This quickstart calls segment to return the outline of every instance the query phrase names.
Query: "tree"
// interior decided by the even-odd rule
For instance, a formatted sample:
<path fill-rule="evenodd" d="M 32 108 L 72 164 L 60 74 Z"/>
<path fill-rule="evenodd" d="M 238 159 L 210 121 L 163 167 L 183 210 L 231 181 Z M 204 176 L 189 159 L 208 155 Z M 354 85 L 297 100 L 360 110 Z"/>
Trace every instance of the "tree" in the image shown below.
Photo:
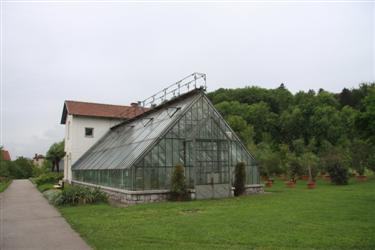
<path fill-rule="evenodd" d="M 350 149 L 351 163 L 351 167 L 357 171 L 357 172 L 360 176 L 364 175 L 366 167 L 369 167 L 369 159 L 371 155 L 371 145 L 369 145 L 366 141 L 359 139 L 355 139 L 352 143 Z"/>
<path fill-rule="evenodd" d="M 245 191 L 246 173 L 245 167 L 245 163 L 244 162 L 240 162 L 236 164 L 235 169 L 235 176 L 234 185 L 235 189 L 234 192 L 235 196 L 237 196 L 242 195 Z"/>
<path fill-rule="evenodd" d="M 278 137 L 277 132 L 276 134 L 277 120 L 277 116 L 275 113 L 271 112 L 268 104 L 264 102 L 260 102 L 260 103 L 253 104 L 249 106 L 245 114 L 245 118 L 248 123 L 254 127 L 255 135 L 255 142 L 258 143 L 262 141 L 262 133 L 266 132 L 270 133 L 273 137 Z"/>
<path fill-rule="evenodd" d="M 180 201 L 183 200 L 187 200 L 188 198 L 188 193 L 184 172 L 184 167 L 180 164 L 179 164 L 175 166 L 175 167 L 172 174 L 171 185 L 171 199 Z"/>
<path fill-rule="evenodd" d="M 309 124 L 305 120 L 303 113 L 299 107 L 296 106 L 291 109 L 283 111 L 280 116 L 280 122 L 279 120 L 280 126 L 281 140 L 285 143 L 286 143 L 290 144 L 292 141 L 302 137 L 306 132 L 307 128 L 306 124 Z"/>
<path fill-rule="evenodd" d="M 227 119 L 228 123 L 230 126 L 244 143 L 247 146 L 253 144 L 254 130 L 253 126 L 247 124 L 247 123 L 241 116 L 235 115 L 229 115 Z"/>
<path fill-rule="evenodd" d="M 319 106 L 314 109 L 314 112 L 311 118 L 311 122 L 313 135 L 316 139 L 318 144 L 323 140 L 327 140 L 333 144 L 336 144 L 338 140 L 342 134 L 342 125 L 338 110 L 331 106 L 326 105 L 322 106 Z"/>
<path fill-rule="evenodd" d="M 12 178 L 20 179 L 24 179 L 32 177 L 33 171 L 33 166 L 32 161 L 26 158 L 22 157 L 18 157 L 15 161 L 12 162 L 12 166 L 9 169 L 10 174 Z"/>
<path fill-rule="evenodd" d="M 303 153 L 300 158 L 303 165 L 307 170 L 309 177 L 309 182 L 315 182 L 315 179 L 318 172 L 318 165 L 319 159 L 314 153 L 310 152 L 305 152 L 307 153 Z"/>
<path fill-rule="evenodd" d="M 358 116 L 356 120 L 356 124 L 357 128 L 361 133 L 364 138 L 368 138 L 373 142 L 371 143 L 375 144 L 375 86 L 369 93 L 369 94 L 363 101 L 363 112 L 361 112 Z"/>
<path fill-rule="evenodd" d="M 4 177 L 6 178 L 10 177 L 10 170 L 9 172 L 10 166 L 12 163 L 11 161 L 7 161 L 3 159 L 3 156 L 2 151 L 3 147 L 1 145 L 0 150 L 0 177 Z"/>
<path fill-rule="evenodd" d="M 333 183 L 337 185 L 347 185 L 349 177 L 348 172 L 348 168 L 346 164 L 345 159 L 342 155 L 337 149 L 333 149 L 330 153 L 325 155 L 321 160 L 329 174 L 332 182 Z"/>
<path fill-rule="evenodd" d="M 271 145 L 268 144 L 264 142 L 260 144 L 259 144 L 256 151 L 256 158 L 258 161 L 260 168 L 261 175 L 269 179 L 276 174 L 280 174 L 284 171 L 280 168 L 280 157 L 279 153 L 271 148 Z"/>
<path fill-rule="evenodd" d="M 297 155 L 292 155 L 290 158 L 288 165 L 288 174 L 290 181 L 295 182 L 296 182 L 297 178 L 297 176 L 301 176 L 303 173 L 303 166 L 302 166 L 300 157 L 296 156 Z"/>
<path fill-rule="evenodd" d="M 55 143 L 52 145 L 51 146 L 47 152 L 46 157 L 46 159 L 50 161 L 52 164 L 51 172 L 52 170 L 52 173 L 55 169 L 56 167 L 56 171 L 59 172 L 59 163 L 61 159 L 65 156 L 64 147 L 64 141 L 60 141 L 62 142 Z"/>

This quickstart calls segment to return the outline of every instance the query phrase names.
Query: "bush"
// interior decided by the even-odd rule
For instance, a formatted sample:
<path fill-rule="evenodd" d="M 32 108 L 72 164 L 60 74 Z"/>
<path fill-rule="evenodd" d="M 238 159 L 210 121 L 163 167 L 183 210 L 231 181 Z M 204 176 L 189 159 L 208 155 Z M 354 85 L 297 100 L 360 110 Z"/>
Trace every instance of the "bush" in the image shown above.
<path fill-rule="evenodd" d="M 235 169 L 235 175 L 234 188 L 235 186 L 234 195 L 237 196 L 242 195 L 245 191 L 246 173 L 245 168 L 245 164 L 244 162 L 240 162 L 236 164 Z"/>
<path fill-rule="evenodd" d="M 43 184 L 48 184 L 46 183 L 52 184 L 56 183 L 63 178 L 63 174 L 61 173 L 55 173 L 49 172 L 51 173 L 46 173 L 42 174 L 39 176 L 33 179 L 33 180 L 37 186 L 39 186 Z"/>
<path fill-rule="evenodd" d="M 108 201 L 108 197 L 106 193 L 102 192 L 99 188 L 91 189 L 85 187 L 77 186 L 69 186 L 63 190 L 60 194 L 55 196 L 53 203 L 56 205 L 68 205 L 89 204 L 101 202 L 106 202 Z"/>
<path fill-rule="evenodd" d="M 1 161 L 1 168 L 0 172 L 2 172 L 1 174 L 7 175 L 7 177 L 17 179 L 24 179 L 29 178 L 32 176 L 33 166 L 32 162 L 29 160 L 23 157 L 19 157 L 17 160 L 13 161 Z"/>
<path fill-rule="evenodd" d="M 188 200 L 189 198 L 189 194 L 186 186 L 186 182 L 184 174 L 184 167 L 179 164 L 175 166 L 175 167 L 172 174 L 171 185 L 170 199 L 176 201 Z"/>
<path fill-rule="evenodd" d="M 61 190 L 53 189 L 49 189 L 43 192 L 44 197 L 49 201 L 47 202 L 49 202 L 53 204 L 54 204 L 55 200 L 60 196 L 62 191 Z"/>
<path fill-rule="evenodd" d="M 9 166 L 11 163 L 12 162 L 8 161 L 1 160 L 0 163 L 0 177 L 5 177 L 9 178 L 10 176 Z"/>
<path fill-rule="evenodd" d="M 323 160 L 332 182 L 333 183 L 337 185 L 347 185 L 348 183 L 349 176 L 348 172 L 348 168 L 345 165 L 339 154 L 332 153 L 332 154 L 325 156 Z"/>
<path fill-rule="evenodd" d="M 288 175 L 290 180 L 294 182 L 296 182 L 297 176 L 300 176 L 304 174 L 304 170 L 302 165 L 301 164 L 301 160 L 299 157 L 295 156 L 293 156 L 292 158 L 291 156 L 288 166 Z"/>
<path fill-rule="evenodd" d="M 44 183 L 46 184 L 42 184 L 37 187 L 40 192 L 45 192 L 43 191 L 49 190 L 54 188 L 54 184 L 50 183 Z"/>

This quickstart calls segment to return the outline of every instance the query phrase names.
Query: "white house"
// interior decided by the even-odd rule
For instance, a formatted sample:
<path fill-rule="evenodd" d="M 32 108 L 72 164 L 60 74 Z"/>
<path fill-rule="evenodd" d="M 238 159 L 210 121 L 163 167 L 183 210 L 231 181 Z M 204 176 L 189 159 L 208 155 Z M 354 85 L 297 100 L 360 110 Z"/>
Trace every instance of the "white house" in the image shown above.
<path fill-rule="evenodd" d="M 118 124 L 123 121 L 134 117 L 144 112 L 144 108 L 138 107 L 137 103 L 133 103 L 129 106 L 125 106 L 82 102 L 66 100 L 64 104 L 61 123 L 65 125 L 65 150 L 66 154 L 64 160 L 64 180 L 70 182 L 72 178 L 71 165 L 78 159 L 113 126 Z"/>

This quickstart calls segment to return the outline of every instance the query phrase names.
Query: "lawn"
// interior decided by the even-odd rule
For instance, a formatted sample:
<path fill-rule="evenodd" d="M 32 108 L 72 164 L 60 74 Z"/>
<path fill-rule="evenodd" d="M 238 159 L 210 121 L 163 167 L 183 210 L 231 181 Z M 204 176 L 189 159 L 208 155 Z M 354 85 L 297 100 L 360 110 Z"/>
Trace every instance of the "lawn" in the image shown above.
<path fill-rule="evenodd" d="M 95 249 L 253 249 L 375 249 L 375 179 L 372 175 L 367 182 L 361 184 L 352 179 L 349 186 L 335 186 L 323 181 L 319 181 L 316 190 L 307 190 L 305 181 L 300 181 L 295 189 L 285 188 L 283 181 L 276 181 L 275 186 L 267 189 L 267 194 L 228 199 L 184 202 L 170 202 L 132 206 L 127 208 L 119 208 L 104 204 L 59 208 L 63 215 L 77 232 Z"/>
<path fill-rule="evenodd" d="M 10 179 L 4 179 L 0 181 L 0 193 L 5 191 L 10 184 L 12 180 Z"/>

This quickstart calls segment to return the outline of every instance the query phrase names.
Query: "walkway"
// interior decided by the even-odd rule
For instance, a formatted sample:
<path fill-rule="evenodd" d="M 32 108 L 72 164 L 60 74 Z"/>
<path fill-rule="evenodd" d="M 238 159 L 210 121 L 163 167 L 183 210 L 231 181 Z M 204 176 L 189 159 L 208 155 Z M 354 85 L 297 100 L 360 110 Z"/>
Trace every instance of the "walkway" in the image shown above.
<path fill-rule="evenodd" d="M 85 250 L 90 248 L 70 226 L 55 208 L 48 203 L 47 201 L 29 180 L 14 180 L 5 192 L 0 194 L 0 250 L 16 250 L 25 249 L 30 250 L 34 249 L 43 250 L 60 250 L 64 249 L 69 250 Z"/>

